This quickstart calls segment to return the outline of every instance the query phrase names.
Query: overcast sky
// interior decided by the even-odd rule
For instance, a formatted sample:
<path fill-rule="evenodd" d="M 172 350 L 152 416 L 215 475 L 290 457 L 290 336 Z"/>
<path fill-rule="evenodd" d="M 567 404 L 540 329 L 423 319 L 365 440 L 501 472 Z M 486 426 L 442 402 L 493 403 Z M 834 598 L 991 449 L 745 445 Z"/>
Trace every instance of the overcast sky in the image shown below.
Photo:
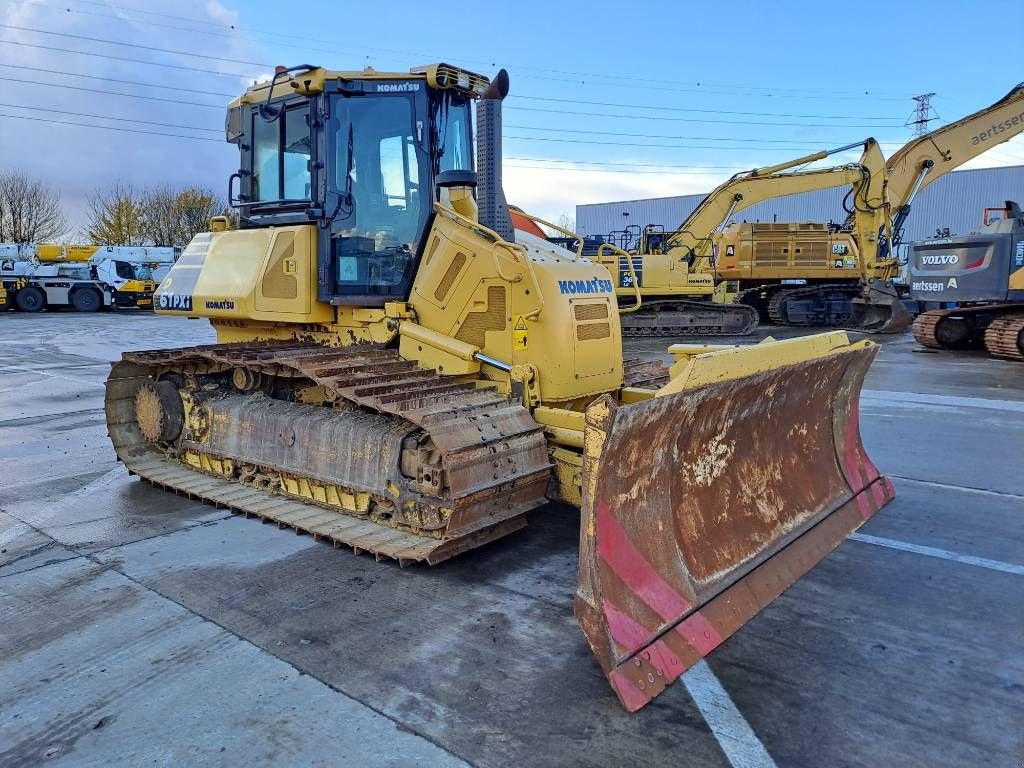
<path fill-rule="evenodd" d="M 77 226 L 90 189 L 121 181 L 133 184 L 201 184 L 223 193 L 238 152 L 222 140 L 226 102 L 277 64 L 308 63 L 338 69 L 400 69 L 442 59 L 490 75 L 503 66 L 510 70 L 512 88 L 505 112 L 505 178 L 509 200 L 548 219 L 574 212 L 575 204 L 707 191 L 733 173 L 875 136 L 888 154 L 909 138 L 913 95 L 935 91 L 936 126 L 991 104 L 1024 78 L 1018 17 L 978 12 L 981 6 L 948 0 L 845 4 L 820 2 L 624 3 L 607 1 L 495 3 L 461 2 L 317 3 L 108 0 L 0 0 L 0 169 L 23 169 L 59 189 Z M 1018 138 L 973 161 L 968 168 L 1024 163 L 1024 140 Z"/>

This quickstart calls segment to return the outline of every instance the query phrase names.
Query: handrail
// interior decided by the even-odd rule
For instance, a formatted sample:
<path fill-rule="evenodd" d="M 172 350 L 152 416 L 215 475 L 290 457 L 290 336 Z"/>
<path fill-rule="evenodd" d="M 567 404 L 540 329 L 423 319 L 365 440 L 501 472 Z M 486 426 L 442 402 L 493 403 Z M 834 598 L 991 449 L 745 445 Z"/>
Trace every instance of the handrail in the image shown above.
<path fill-rule="evenodd" d="M 635 297 L 635 304 L 631 307 L 625 308 L 619 307 L 619 313 L 631 313 L 636 311 L 642 306 L 642 298 L 632 261 L 633 255 L 622 249 L 610 243 L 604 243 L 599 246 L 596 258 L 599 263 L 602 255 L 606 249 L 621 256 L 625 256 Z"/>
<path fill-rule="evenodd" d="M 544 307 L 544 301 L 538 278 L 525 248 L 518 244 L 504 240 L 497 232 L 476 221 L 463 216 L 452 209 L 435 201 L 434 206 L 436 212 L 444 216 L 452 221 L 489 238 L 497 248 L 502 248 L 510 253 L 514 261 L 524 263 L 537 297 L 538 307 L 523 315 L 528 319 L 534 319 L 540 314 Z M 493 252 L 495 268 L 499 277 L 503 280 L 510 283 L 520 282 L 523 278 L 520 273 L 511 278 L 503 272 L 497 251 Z"/>
<path fill-rule="evenodd" d="M 583 237 L 579 234 L 573 231 L 528 213 L 516 207 L 516 214 L 541 225 L 546 226 L 559 232 L 575 240 L 578 244 L 576 251 L 576 259 L 582 258 L 582 254 L 584 243 Z"/>

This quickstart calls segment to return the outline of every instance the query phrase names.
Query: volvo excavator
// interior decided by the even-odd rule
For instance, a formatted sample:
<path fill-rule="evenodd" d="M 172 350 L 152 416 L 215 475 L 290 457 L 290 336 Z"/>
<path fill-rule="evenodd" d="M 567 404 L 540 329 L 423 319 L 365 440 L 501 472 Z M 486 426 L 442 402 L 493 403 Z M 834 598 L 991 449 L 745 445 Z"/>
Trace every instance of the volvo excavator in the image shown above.
<path fill-rule="evenodd" d="M 155 293 L 158 313 L 208 319 L 217 335 L 215 344 L 124 353 L 106 380 L 106 418 L 116 454 L 130 472 L 155 485 L 399 564 L 436 564 L 523 528 L 528 513 L 544 516 L 548 499 L 569 502 L 581 509 L 579 568 L 574 613 L 616 696 L 632 712 L 644 706 L 805 573 L 895 496 L 892 485 L 869 460 L 860 441 L 857 407 L 861 386 L 878 346 L 836 332 L 746 346 L 671 346 L 672 365 L 624 359 L 614 279 L 603 265 L 512 227 L 501 184 L 501 106 L 509 85 L 504 69 L 493 79 L 439 63 L 407 72 L 335 71 L 311 66 L 283 67 L 228 105 L 227 138 L 240 152 L 240 168 L 229 181 L 229 197 L 241 214 L 237 230 L 220 217 L 193 239 Z"/>
<path fill-rule="evenodd" d="M 1016 202 L 1007 200 L 1003 209 L 986 209 L 982 230 L 965 235 L 933 239 L 912 243 L 910 257 L 911 291 L 914 298 L 924 304 L 936 302 L 946 307 L 922 312 L 914 321 L 913 336 L 923 346 L 936 349 L 967 349 L 984 347 L 994 357 L 1024 362 L 1024 214 Z"/>
<path fill-rule="evenodd" d="M 912 140 L 894 154 L 881 166 L 867 164 L 875 178 L 868 183 L 884 190 L 884 208 L 877 208 L 875 201 L 864 205 L 855 182 L 846 200 L 848 217 L 840 228 L 817 223 L 736 223 L 726 228 L 718 242 L 717 278 L 730 282 L 740 301 L 757 307 L 764 319 L 783 325 L 844 326 L 879 332 L 902 332 L 912 322 L 893 280 L 902 268 L 896 252 L 915 197 L 925 187 L 978 155 L 1024 131 L 1024 82 L 998 102 L 967 117 Z"/>

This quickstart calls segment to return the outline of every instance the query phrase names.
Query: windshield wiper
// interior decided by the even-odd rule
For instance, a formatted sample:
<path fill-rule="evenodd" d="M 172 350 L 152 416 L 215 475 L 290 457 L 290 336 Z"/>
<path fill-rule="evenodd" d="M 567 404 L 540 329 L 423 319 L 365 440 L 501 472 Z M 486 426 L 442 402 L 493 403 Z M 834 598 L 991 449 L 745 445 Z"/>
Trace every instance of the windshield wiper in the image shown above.
<path fill-rule="evenodd" d="M 352 189 L 352 174 L 354 167 L 354 132 L 353 125 L 350 121 L 348 133 L 345 181 L 345 190 L 343 194 L 338 194 L 336 204 L 332 213 L 322 227 L 327 230 L 332 227 L 340 213 L 344 210 L 344 218 L 350 218 L 355 212 L 355 201 Z"/>

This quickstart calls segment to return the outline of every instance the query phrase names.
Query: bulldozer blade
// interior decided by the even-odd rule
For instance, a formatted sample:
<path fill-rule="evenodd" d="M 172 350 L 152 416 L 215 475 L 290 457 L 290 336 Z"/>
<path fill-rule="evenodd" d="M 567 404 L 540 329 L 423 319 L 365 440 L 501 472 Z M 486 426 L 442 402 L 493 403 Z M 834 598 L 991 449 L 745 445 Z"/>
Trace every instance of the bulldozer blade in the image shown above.
<path fill-rule="evenodd" d="M 913 317 L 907 310 L 895 287 L 890 281 L 872 280 L 863 285 L 861 295 L 852 300 L 851 328 L 869 333 L 890 334 L 902 333 L 912 325 Z"/>
<path fill-rule="evenodd" d="M 584 448 L 580 565 L 574 611 L 590 645 L 621 703 L 630 711 L 639 710 L 795 582 L 894 497 L 894 488 L 867 457 L 859 433 L 858 404 L 861 386 L 878 346 L 865 341 L 807 359 L 775 365 L 765 355 L 760 369 L 741 377 L 705 376 L 701 385 L 679 391 L 670 383 L 650 399 L 622 406 L 606 395 L 587 408 Z"/>

